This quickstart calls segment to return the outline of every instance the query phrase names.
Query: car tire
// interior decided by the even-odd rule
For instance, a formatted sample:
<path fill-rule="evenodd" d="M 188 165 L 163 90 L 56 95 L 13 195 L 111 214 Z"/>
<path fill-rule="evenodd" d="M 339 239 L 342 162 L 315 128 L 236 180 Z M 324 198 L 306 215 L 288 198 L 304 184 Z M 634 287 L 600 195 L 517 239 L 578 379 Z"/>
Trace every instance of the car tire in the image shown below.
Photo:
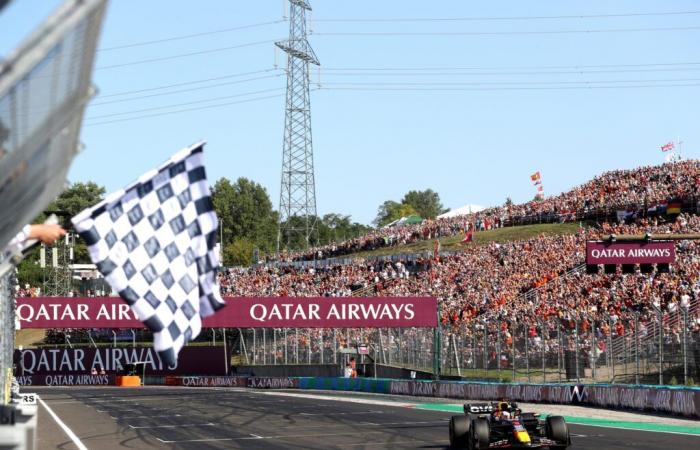
<path fill-rule="evenodd" d="M 464 415 L 455 415 L 450 418 L 449 427 L 450 448 L 457 449 L 461 449 L 466 448 L 469 439 L 470 423 L 469 419 Z"/>
<path fill-rule="evenodd" d="M 564 444 L 555 448 L 559 449 L 565 449 L 570 443 L 570 438 L 568 428 L 564 418 L 560 416 L 549 416 L 546 420 L 545 428 L 546 436 L 550 439 L 559 443 L 563 443 Z"/>
<path fill-rule="evenodd" d="M 474 450 L 485 450 L 489 448 L 490 438 L 490 426 L 488 420 L 484 418 L 477 418 L 472 421 L 471 426 L 471 448 Z"/>

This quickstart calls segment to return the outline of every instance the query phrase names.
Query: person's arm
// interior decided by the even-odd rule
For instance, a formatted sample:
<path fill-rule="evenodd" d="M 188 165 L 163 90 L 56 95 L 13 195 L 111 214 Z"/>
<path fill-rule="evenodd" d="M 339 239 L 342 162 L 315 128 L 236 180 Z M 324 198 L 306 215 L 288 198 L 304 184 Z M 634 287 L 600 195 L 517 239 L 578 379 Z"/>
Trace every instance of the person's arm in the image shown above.
<path fill-rule="evenodd" d="M 58 224 L 36 224 L 28 226 L 30 227 L 26 240 L 38 240 L 46 244 L 51 244 L 60 238 L 66 235 L 66 231 Z"/>

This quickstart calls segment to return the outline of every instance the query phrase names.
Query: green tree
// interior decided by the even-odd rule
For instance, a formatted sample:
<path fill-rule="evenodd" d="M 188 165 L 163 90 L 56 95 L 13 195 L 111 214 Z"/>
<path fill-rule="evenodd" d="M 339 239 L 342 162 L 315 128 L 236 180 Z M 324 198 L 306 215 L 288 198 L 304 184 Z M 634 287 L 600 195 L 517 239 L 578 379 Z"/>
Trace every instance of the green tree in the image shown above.
<path fill-rule="evenodd" d="M 396 220 L 409 215 L 417 214 L 416 209 L 411 205 L 388 200 L 381 205 L 378 210 L 377 216 L 373 222 L 377 227 L 381 227 Z"/>
<path fill-rule="evenodd" d="M 105 188 L 91 181 L 84 183 L 79 182 L 72 184 L 57 197 L 46 209 L 46 211 L 59 211 L 67 213 L 71 218 L 83 210 L 95 205 L 103 199 L 105 194 Z"/>
<path fill-rule="evenodd" d="M 369 231 L 371 228 L 356 222 L 352 222 L 351 216 L 334 213 L 325 214 L 317 223 L 320 244 L 327 244 L 333 242 L 341 242 L 356 237 Z"/>
<path fill-rule="evenodd" d="M 401 203 L 406 205 L 410 205 L 421 217 L 432 219 L 446 211 L 440 200 L 439 194 L 431 189 L 427 189 L 423 191 L 416 191 L 412 190 L 405 194 Z"/>
<path fill-rule="evenodd" d="M 234 242 L 224 247 L 224 253 L 223 251 L 224 263 L 225 266 L 250 266 L 253 262 L 253 252 L 256 247 L 254 242 L 246 238 L 240 238 L 233 241 Z"/>
<path fill-rule="evenodd" d="M 212 190 L 212 199 L 223 230 L 223 242 L 224 248 L 238 240 L 245 239 L 263 252 L 272 252 L 276 247 L 278 213 L 273 210 L 271 201 L 265 188 L 251 180 L 241 177 L 234 184 L 225 178 L 218 179 Z"/>

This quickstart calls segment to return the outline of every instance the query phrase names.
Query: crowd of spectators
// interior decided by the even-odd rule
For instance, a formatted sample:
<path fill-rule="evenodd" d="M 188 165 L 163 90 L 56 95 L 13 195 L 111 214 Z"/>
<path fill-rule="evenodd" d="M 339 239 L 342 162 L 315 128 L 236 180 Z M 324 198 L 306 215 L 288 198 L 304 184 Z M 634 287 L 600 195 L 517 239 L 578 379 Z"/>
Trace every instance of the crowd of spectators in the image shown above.
<path fill-rule="evenodd" d="M 676 200 L 697 208 L 697 203 L 700 198 L 700 160 L 685 160 L 653 166 L 647 166 L 629 170 L 619 170 L 606 172 L 585 183 L 559 195 L 520 204 L 509 204 L 490 208 L 474 213 L 445 219 L 427 220 L 420 224 L 385 227 L 341 243 L 333 243 L 302 252 L 283 255 L 281 261 L 319 260 L 385 247 L 400 245 L 433 238 L 456 235 L 468 231 L 483 231 L 508 226 L 530 223 L 571 221 L 586 218 L 611 218 L 619 210 L 645 216 L 656 206 L 666 205 Z"/>
<path fill-rule="evenodd" d="M 684 241 L 677 244 L 677 259 L 670 272 L 598 274 L 588 274 L 584 269 L 586 241 L 610 234 L 681 233 L 700 232 L 700 216 L 683 213 L 679 215 L 638 215 L 625 222 L 606 221 L 569 235 L 542 235 L 524 240 L 483 245 L 467 244 L 462 251 L 446 256 L 386 261 L 357 259 L 320 268 L 298 267 L 273 263 L 247 268 L 226 268 L 219 276 L 222 295 L 230 297 L 265 297 L 276 296 L 341 297 L 361 292 L 365 296 L 433 296 L 439 300 L 441 324 L 446 331 L 458 337 L 464 361 L 475 361 L 478 353 L 487 354 L 491 365 L 510 361 L 511 354 L 484 347 L 483 342 L 493 342 L 495 337 L 519 357 L 524 348 L 513 345 L 523 335 L 531 352 L 559 350 L 561 345 L 573 346 L 560 340 L 557 334 L 562 328 L 575 333 L 578 348 L 595 357 L 605 352 L 611 338 L 627 339 L 633 329 L 642 337 L 658 332 L 660 315 L 666 343 L 676 345 L 684 332 L 700 335 L 700 242 Z M 461 217 L 396 228 L 382 229 L 345 243 L 316 248 L 312 252 L 287 256 L 288 260 L 314 258 L 321 259 L 364 250 L 457 234 L 466 230 L 485 230 L 516 222 L 514 218 L 535 214 L 560 214 L 564 217 L 572 211 L 586 211 L 602 207 L 647 210 L 657 203 L 676 198 L 696 198 L 700 184 L 700 162 L 682 161 L 632 170 L 608 172 L 566 193 L 542 201 L 496 208 Z M 371 338 L 366 331 L 352 330 L 336 335 L 336 330 L 315 330 L 301 337 L 309 346 L 327 342 L 319 338 L 332 332 L 340 345 Z M 680 321 L 679 310 L 689 312 L 687 327 Z M 17 295 L 31 296 L 37 291 L 25 286 Z"/>

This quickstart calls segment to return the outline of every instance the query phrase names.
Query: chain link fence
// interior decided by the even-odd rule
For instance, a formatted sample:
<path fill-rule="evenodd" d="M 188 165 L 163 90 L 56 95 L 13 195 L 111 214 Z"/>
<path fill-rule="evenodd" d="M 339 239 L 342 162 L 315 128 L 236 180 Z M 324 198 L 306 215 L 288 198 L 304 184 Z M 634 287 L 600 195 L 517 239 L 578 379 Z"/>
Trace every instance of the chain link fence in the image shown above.
<path fill-rule="evenodd" d="M 582 316 L 575 319 L 538 319 L 533 325 L 513 324 L 497 320 L 475 320 L 460 326 L 442 326 L 438 329 L 411 328 L 369 329 L 232 329 L 233 352 L 239 364 L 260 365 L 307 364 L 343 364 L 348 353 L 345 349 L 355 349 L 364 344 L 369 348 L 369 356 L 359 355 L 361 362 L 375 362 L 379 364 L 429 372 L 445 377 L 458 377 L 477 380 L 530 382 L 603 382 L 607 383 L 692 385 L 700 383 L 700 317 L 698 308 L 680 307 L 673 311 L 658 312 L 652 321 L 643 322 L 637 317 L 626 321 L 609 317 L 602 319 Z"/>

